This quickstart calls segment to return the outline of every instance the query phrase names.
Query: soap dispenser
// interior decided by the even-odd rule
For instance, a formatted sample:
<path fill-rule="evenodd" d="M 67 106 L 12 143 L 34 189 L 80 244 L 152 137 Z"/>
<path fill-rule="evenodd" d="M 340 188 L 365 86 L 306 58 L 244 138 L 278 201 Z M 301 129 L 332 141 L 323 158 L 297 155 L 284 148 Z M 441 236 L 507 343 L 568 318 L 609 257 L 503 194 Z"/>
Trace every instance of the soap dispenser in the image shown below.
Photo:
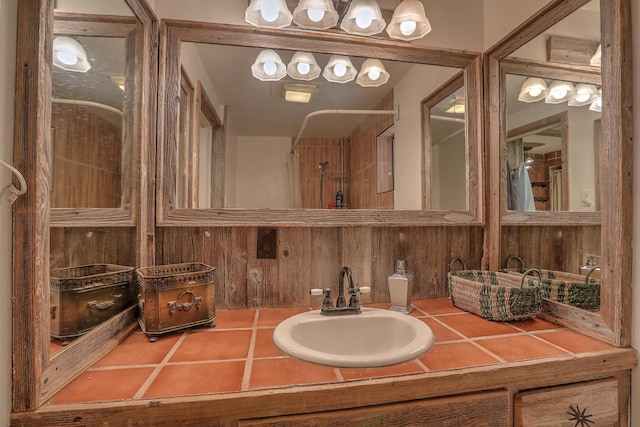
<path fill-rule="evenodd" d="M 388 277 L 388 281 L 391 303 L 390 310 L 408 314 L 412 310 L 411 301 L 413 282 L 413 276 L 405 272 L 405 260 L 396 260 L 396 272 Z"/>

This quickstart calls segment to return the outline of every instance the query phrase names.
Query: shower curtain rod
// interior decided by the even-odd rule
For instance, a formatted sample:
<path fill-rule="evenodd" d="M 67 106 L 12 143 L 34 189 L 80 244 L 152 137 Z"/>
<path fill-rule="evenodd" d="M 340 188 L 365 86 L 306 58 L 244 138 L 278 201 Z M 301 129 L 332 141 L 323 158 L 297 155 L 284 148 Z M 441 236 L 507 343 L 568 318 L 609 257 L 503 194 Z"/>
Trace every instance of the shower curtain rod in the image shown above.
<path fill-rule="evenodd" d="M 99 108 L 109 111 L 118 115 L 122 117 L 123 116 L 123 112 L 116 108 L 111 106 L 96 102 L 90 101 L 81 100 L 73 99 L 68 99 L 52 98 L 52 102 L 55 103 L 67 104 L 87 106 Z"/>
<path fill-rule="evenodd" d="M 294 153 L 295 147 L 299 141 L 304 131 L 308 121 L 311 118 L 319 115 L 332 114 L 359 114 L 378 115 L 382 115 L 395 114 L 395 120 L 397 121 L 399 117 L 399 106 L 395 110 L 342 110 L 338 109 L 334 110 L 320 110 L 307 114 L 304 119 L 300 130 L 297 137 L 293 143 L 291 148 L 290 153 Z"/>

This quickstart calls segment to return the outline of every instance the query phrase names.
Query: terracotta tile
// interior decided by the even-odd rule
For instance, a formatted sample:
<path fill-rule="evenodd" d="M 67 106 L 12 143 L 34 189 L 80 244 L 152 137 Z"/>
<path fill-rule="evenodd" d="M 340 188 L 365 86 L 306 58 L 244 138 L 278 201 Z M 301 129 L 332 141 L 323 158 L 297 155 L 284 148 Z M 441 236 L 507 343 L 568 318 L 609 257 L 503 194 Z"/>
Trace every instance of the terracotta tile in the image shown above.
<path fill-rule="evenodd" d="M 561 347 L 573 353 L 607 350 L 615 348 L 607 344 L 573 331 L 567 330 L 537 334 L 536 336 Z"/>
<path fill-rule="evenodd" d="M 274 329 L 268 328 L 270 329 L 258 329 L 256 332 L 256 337 L 253 357 L 257 358 L 272 357 L 285 356 L 287 355 L 277 347 L 273 341 L 273 335 Z"/>
<path fill-rule="evenodd" d="M 143 398 L 176 396 L 222 392 L 232 392 L 241 390 L 245 361 L 234 361 L 232 362 L 220 362 L 173 365 L 164 366 L 144 394 Z"/>
<path fill-rule="evenodd" d="M 311 363 L 288 357 L 287 358 L 265 359 L 253 360 L 252 370 L 250 378 L 250 388 L 260 388 L 278 386 L 304 384 L 314 383 L 333 382 L 338 380 L 334 368 L 326 366 Z"/>
<path fill-rule="evenodd" d="M 62 344 L 62 342 L 58 340 L 52 339 L 50 341 L 49 352 L 50 356 L 52 356 L 65 348 L 66 346 Z"/>
<path fill-rule="evenodd" d="M 178 340 L 182 334 L 172 334 L 160 337 L 158 341 L 152 343 L 144 333 L 141 332 L 132 334 L 128 337 L 113 350 L 95 364 L 96 367 L 113 366 L 140 365 L 143 364 L 157 364 L 163 361 L 163 360 Z"/>
<path fill-rule="evenodd" d="M 421 310 L 422 310 L 430 315 L 449 314 L 460 313 L 464 313 L 464 311 L 454 306 L 449 298 L 437 298 L 439 299 L 416 300 L 411 302 L 413 305 Z"/>
<path fill-rule="evenodd" d="M 552 323 L 535 317 L 522 321 L 509 323 L 513 326 L 528 332 L 563 328 L 563 326 Z"/>
<path fill-rule="evenodd" d="M 306 308 L 291 308 L 287 309 L 260 309 L 258 321 L 258 327 L 271 326 L 277 326 L 281 322 L 286 319 L 294 315 L 305 312 L 310 310 Z"/>
<path fill-rule="evenodd" d="M 419 373 L 423 373 L 424 371 L 421 366 L 414 361 L 409 361 L 407 362 L 383 367 L 371 368 L 340 368 L 340 372 L 345 380 L 350 380 L 401 375 Z"/>
<path fill-rule="evenodd" d="M 454 343 L 436 344 L 419 359 L 431 370 L 438 370 L 451 369 L 500 363 L 499 361 L 474 345 L 465 341 L 464 343 Z"/>
<path fill-rule="evenodd" d="M 477 344 L 485 348 L 506 361 L 511 362 L 562 355 L 568 354 L 564 351 L 528 335 L 521 335 L 519 336 L 508 336 L 475 341 Z"/>
<path fill-rule="evenodd" d="M 420 320 L 426 323 L 430 327 L 433 332 L 435 336 L 435 342 L 439 342 L 454 341 L 464 339 L 461 335 L 444 326 L 437 321 L 432 318 L 428 318 L 420 318 Z"/>
<path fill-rule="evenodd" d="M 216 328 L 219 329 L 244 328 L 249 328 L 253 327 L 254 323 L 256 310 L 216 310 Z"/>
<path fill-rule="evenodd" d="M 470 338 L 506 334 L 512 334 L 520 332 L 508 325 L 508 323 L 492 321 L 487 320 L 479 316 L 468 313 L 464 314 L 447 316 L 438 316 L 438 320 L 439 320 L 446 324 L 465 336 Z"/>
<path fill-rule="evenodd" d="M 252 330 L 219 330 L 221 331 L 201 332 L 191 332 L 180 345 L 169 361 L 171 362 L 186 362 L 229 359 L 241 359 L 247 357 Z"/>
<path fill-rule="evenodd" d="M 384 309 L 386 310 L 390 308 L 391 304 L 389 303 L 369 303 L 367 304 L 363 304 L 363 306 L 374 308 Z"/>
<path fill-rule="evenodd" d="M 66 387 L 52 399 L 51 403 L 58 404 L 99 401 L 104 400 L 113 400 L 128 399 L 132 398 L 147 379 L 153 372 L 155 368 L 149 367 L 147 368 L 111 369 L 107 370 L 87 371 L 82 374 Z"/>

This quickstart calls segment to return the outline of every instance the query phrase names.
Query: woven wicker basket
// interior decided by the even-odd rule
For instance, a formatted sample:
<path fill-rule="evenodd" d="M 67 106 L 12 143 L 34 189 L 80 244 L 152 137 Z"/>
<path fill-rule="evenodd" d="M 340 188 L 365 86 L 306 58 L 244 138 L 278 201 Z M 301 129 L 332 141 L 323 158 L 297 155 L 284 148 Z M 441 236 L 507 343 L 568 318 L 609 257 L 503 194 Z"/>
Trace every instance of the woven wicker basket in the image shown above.
<path fill-rule="evenodd" d="M 541 299 L 539 287 L 535 285 L 533 280 L 529 280 L 527 286 L 523 286 L 525 280 L 524 276 L 520 278 L 510 274 L 499 272 L 479 270 L 466 270 L 463 262 L 458 257 L 451 261 L 448 277 L 450 297 L 454 306 L 493 321 L 509 321 L 529 319 L 537 314 L 541 309 Z M 462 266 L 463 270 L 454 270 L 454 266 L 458 261 Z"/>
<path fill-rule="evenodd" d="M 600 308 L 600 292 L 601 282 L 597 279 L 590 277 L 592 273 L 601 267 L 594 266 L 586 276 L 567 272 L 542 269 L 537 269 L 541 275 L 540 285 L 541 297 L 547 299 L 589 311 L 598 311 Z M 506 266 L 502 271 L 508 274 L 511 274 L 517 277 L 523 277 L 525 272 L 524 263 L 518 256 L 510 256 L 507 260 Z M 518 261 L 519 266 L 515 269 L 510 266 L 512 260 Z"/>

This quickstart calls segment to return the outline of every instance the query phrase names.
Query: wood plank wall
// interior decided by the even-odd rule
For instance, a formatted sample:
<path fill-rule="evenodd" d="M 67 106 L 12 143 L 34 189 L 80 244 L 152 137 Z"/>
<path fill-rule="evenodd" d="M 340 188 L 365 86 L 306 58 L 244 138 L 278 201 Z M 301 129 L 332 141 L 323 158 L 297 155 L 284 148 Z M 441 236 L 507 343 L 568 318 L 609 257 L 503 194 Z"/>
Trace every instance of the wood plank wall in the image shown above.
<path fill-rule="evenodd" d="M 320 203 L 320 187 L 321 177 L 319 163 L 324 160 L 329 162 L 325 169 L 323 181 L 323 199 L 322 208 L 327 208 L 330 202 L 335 202 L 336 193 L 340 188 L 340 182 L 337 178 L 340 174 L 342 170 L 341 156 L 342 148 L 342 138 L 301 138 L 296 146 L 296 150 L 300 155 L 300 181 L 302 197 L 302 208 L 308 208 L 317 209 L 321 208 Z"/>
<path fill-rule="evenodd" d="M 121 178 L 122 128 L 93 113 L 89 107 L 77 105 L 52 103 L 52 140 L 54 155 L 53 167 L 54 175 L 52 182 L 51 208 L 113 208 L 121 206 Z"/>
<path fill-rule="evenodd" d="M 470 268 L 479 268 L 482 255 L 482 227 L 476 226 L 447 227 L 400 227 L 378 228 L 369 227 L 277 228 L 277 259 L 257 259 L 257 227 L 160 227 L 157 232 L 156 264 L 168 264 L 186 262 L 202 262 L 215 267 L 217 308 L 236 309 L 260 307 L 320 307 L 322 297 L 309 297 L 309 289 L 330 287 L 336 293 L 341 266 L 350 266 L 357 286 L 372 286 L 372 293 L 362 298 L 363 302 L 389 302 L 387 277 L 393 273 L 396 259 L 406 259 L 408 272 L 414 274 L 413 298 L 417 299 L 448 297 L 446 276 L 450 260 L 456 256 L 462 257 Z"/>

